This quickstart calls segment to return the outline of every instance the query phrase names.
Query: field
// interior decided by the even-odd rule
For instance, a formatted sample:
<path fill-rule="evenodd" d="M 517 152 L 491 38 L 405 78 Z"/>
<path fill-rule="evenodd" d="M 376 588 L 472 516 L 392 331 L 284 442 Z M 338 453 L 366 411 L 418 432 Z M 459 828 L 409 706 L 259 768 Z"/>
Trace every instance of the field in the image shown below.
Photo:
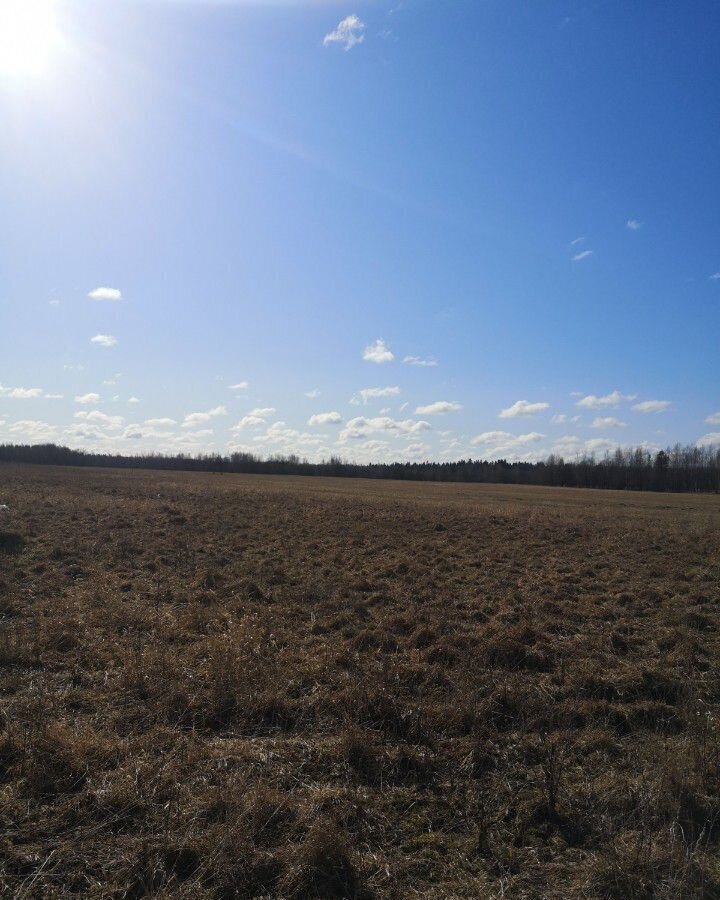
<path fill-rule="evenodd" d="M 0 880 L 5 896 L 29 898 L 399 898 L 720 898 L 720 497 L 279 477 L 132 472 L 5 466 L 0 473 L 0 572 Z"/>

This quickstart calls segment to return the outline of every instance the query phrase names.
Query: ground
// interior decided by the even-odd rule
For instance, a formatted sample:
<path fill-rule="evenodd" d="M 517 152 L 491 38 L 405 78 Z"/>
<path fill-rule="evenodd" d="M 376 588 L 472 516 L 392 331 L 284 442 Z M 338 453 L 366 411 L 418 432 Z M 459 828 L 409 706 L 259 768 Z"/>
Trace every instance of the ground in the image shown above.
<path fill-rule="evenodd" d="M 560 489 L 0 466 L 0 532 L 0 883 L 6 896 L 118 898 L 604 898 L 720 898 L 720 630 L 720 497 Z"/>

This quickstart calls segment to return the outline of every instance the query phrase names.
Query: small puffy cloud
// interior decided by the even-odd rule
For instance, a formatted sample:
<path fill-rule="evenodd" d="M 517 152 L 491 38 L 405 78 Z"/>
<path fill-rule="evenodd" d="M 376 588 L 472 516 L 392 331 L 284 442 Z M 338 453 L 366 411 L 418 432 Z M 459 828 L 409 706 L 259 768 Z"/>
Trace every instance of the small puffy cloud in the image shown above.
<path fill-rule="evenodd" d="M 98 287 L 88 293 L 90 299 L 102 301 L 111 301 L 116 302 L 122 300 L 122 294 L 119 289 L 108 287 Z"/>
<path fill-rule="evenodd" d="M 562 414 L 556 414 L 552 416 L 550 420 L 552 424 L 562 424 L 570 422 L 575 422 L 579 421 L 580 417 L 576 415 L 571 417 L 564 413 Z"/>
<path fill-rule="evenodd" d="M 400 392 L 399 386 L 389 386 L 387 387 L 380 387 L 361 389 L 356 396 L 351 399 L 351 404 L 358 405 L 361 401 L 364 405 L 371 399 L 393 396 L 397 396 Z"/>
<path fill-rule="evenodd" d="M 436 415 L 459 411 L 463 408 L 459 402 L 453 401 L 435 401 L 435 402 L 417 407 L 415 413 L 419 415 Z"/>
<path fill-rule="evenodd" d="M 626 223 L 626 227 L 628 230 L 635 231 L 639 230 L 642 227 L 643 223 L 639 220 L 635 218 L 629 218 Z"/>
<path fill-rule="evenodd" d="M 248 427 L 259 427 L 264 426 L 267 424 L 264 418 L 254 415 L 246 415 L 240 419 L 238 423 L 229 430 L 235 434 Z"/>
<path fill-rule="evenodd" d="M 131 396 L 128 400 L 127 402 L 131 404 L 135 404 L 140 403 L 140 399 L 134 396 Z"/>
<path fill-rule="evenodd" d="M 36 399 L 44 396 L 44 391 L 40 388 L 25 388 L 21 387 L 9 388 L 2 388 L 0 385 L 0 395 L 13 399 Z"/>
<path fill-rule="evenodd" d="M 705 422 L 712 425 L 720 425 L 720 411 L 707 415 Z"/>
<path fill-rule="evenodd" d="M 60 304 L 60 300 L 56 299 L 51 299 L 53 300 L 48 301 L 48 304 L 54 307 L 58 307 Z"/>
<path fill-rule="evenodd" d="M 349 51 L 355 46 L 364 41 L 364 35 L 365 25 L 357 15 L 351 14 L 341 21 L 334 30 L 325 35 L 323 42 L 324 47 L 334 44 L 342 45 L 345 51 Z"/>
<path fill-rule="evenodd" d="M 313 389 L 304 393 L 304 396 L 310 399 L 314 399 L 320 396 L 320 391 L 317 389 Z"/>
<path fill-rule="evenodd" d="M 111 335 L 101 334 L 97 334 L 90 339 L 91 343 L 97 344 L 97 345 L 105 347 L 111 347 L 115 346 L 118 342 L 116 338 Z"/>
<path fill-rule="evenodd" d="M 144 420 L 144 425 L 149 426 L 150 428 L 175 426 L 177 423 L 175 419 L 167 417 L 160 417 L 156 418 L 152 418 Z"/>
<path fill-rule="evenodd" d="M 349 420 L 337 439 L 342 443 L 348 440 L 357 440 L 378 433 L 386 433 L 398 435 L 414 434 L 431 428 L 430 424 L 423 420 L 396 420 L 386 416 L 370 418 L 360 416 Z"/>
<path fill-rule="evenodd" d="M 576 405 L 583 408 L 592 409 L 596 409 L 612 407 L 616 407 L 623 401 L 630 401 L 634 400 L 636 395 L 622 395 L 617 389 L 605 396 L 587 395 L 582 397 L 577 401 Z"/>
<path fill-rule="evenodd" d="M 312 415 L 308 420 L 308 426 L 335 424 L 340 424 L 342 421 L 342 417 L 337 411 L 330 411 Z"/>
<path fill-rule="evenodd" d="M 389 362 L 394 359 L 394 355 L 383 339 L 377 339 L 374 343 L 367 346 L 363 353 L 363 360 L 379 364 Z"/>
<path fill-rule="evenodd" d="M 499 445 L 508 446 L 522 446 L 528 444 L 535 443 L 543 439 L 544 435 L 536 432 L 532 432 L 517 436 L 504 431 L 495 430 L 482 433 L 474 437 L 471 441 L 472 446 L 495 446 Z"/>
<path fill-rule="evenodd" d="M 183 428 L 191 428 L 203 423 L 207 422 L 216 417 L 227 415 L 227 410 L 225 406 L 220 405 L 206 412 L 199 412 L 186 415 L 182 425 Z"/>
<path fill-rule="evenodd" d="M 717 282 L 720 281 L 720 271 L 718 271 L 709 276 L 709 280 Z"/>
<path fill-rule="evenodd" d="M 51 440 L 57 436 L 57 427 L 43 421 L 33 420 L 19 420 L 8 426 L 7 431 L 15 437 L 26 440 L 33 441 L 38 441 Z"/>
<path fill-rule="evenodd" d="M 91 392 L 81 395 L 76 395 L 74 399 L 76 403 L 86 405 L 95 404 L 99 402 L 101 398 L 99 394 Z"/>
<path fill-rule="evenodd" d="M 272 415 L 276 412 L 276 409 L 272 407 L 266 407 L 264 408 L 256 408 L 250 411 L 248 415 L 258 417 L 263 419 L 268 417 Z"/>
<path fill-rule="evenodd" d="M 228 385 L 228 390 L 239 391 L 247 390 L 249 386 L 249 381 L 243 381 L 229 386 Z"/>
<path fill-rule="evenodd" d="M 501 411 L 498 416 L 500 418 L 512 418 L 530 416 L 544 411 L 549 408 L 550 404 L 546 402 L 529 402 L 525 400 L 519 400 L 511 406 Z"/>
<path fill-rule="evenodd" d="M 626 423 L 616 418 L 616 417 L 609 416 L 607 417 L 596 417 L 592 423 L 592 427 L 596 429 L 609 428 L 621 428 L 626 427 Z"/>
<path fill-rule="evenodd" d="M 403 360 L 404 364 L 420 367 L 437 367 L 438 363 L 435 359 L 425 359 L 415 356 L 405 356 Z"/>
<path fill-rule="evenodd" d="M 712 432 L 701 437 L 696 443 L 698 447 L 720 446 L 720 432 Z"/>
<path fill-rule="evenodd" d="M 632 409 L 637 412 L 644 413 L 660 413 L 668 410 L 671 406 L 671 402 L 663 400 L 647 400 L 633 405 Z"/>
<path fill-rule="evenodd" d="M 122 427 L 124 420 L 122 416 L 115 416 L 106 414 L 99 410 L 83 411 L 75 412 L 74 417 L 83 421 L 100 425 L 112 430 Z"/>
<path fill-rule="evenodd" d="M 573 261 L 577 262 L 586 259 L 592 255 L 593 255 L 594 251 L 590 250 L 583 250 L 573 256 Z"/>

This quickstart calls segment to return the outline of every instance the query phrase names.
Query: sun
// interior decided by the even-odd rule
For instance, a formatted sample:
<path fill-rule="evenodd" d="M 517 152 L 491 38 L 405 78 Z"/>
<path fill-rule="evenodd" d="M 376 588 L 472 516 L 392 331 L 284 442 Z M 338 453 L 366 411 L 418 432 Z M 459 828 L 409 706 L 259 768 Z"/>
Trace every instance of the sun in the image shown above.
<path fill-rule="evenodd" d="M 54 0 L 0 0 L 0 77 L 13 78 L 34 78 L 45 74 L 59 44 L 59 33 Z"/>

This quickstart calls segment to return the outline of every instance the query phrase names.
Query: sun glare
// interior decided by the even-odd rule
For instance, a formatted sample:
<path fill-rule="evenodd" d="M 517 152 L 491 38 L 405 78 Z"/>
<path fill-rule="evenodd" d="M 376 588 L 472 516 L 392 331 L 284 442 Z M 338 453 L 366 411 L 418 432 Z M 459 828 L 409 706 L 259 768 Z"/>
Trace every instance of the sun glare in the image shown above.
<path fill-rule="evenodd" d="M 41 76 L 46 72 L 59 42 L 59 34 L 56 15 L 56 8 L 53 0 L 0 0 L 0 77 L 11 78 L 27 78 Z"/>

